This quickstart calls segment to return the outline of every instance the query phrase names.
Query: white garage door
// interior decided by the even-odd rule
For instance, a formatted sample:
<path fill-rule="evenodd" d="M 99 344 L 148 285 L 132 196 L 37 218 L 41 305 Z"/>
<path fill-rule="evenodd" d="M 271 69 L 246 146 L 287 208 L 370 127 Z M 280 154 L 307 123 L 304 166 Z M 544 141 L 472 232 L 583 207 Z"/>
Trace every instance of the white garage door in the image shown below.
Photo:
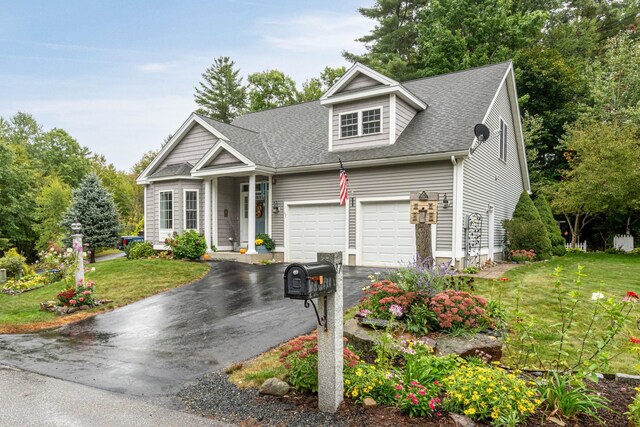
<path fill-rule="evenodd" d="M 361 203 L 362 227 L 362 247 L 361 251 L 362 257 L 360 264 L 368 266 L 381 266 L 398 267 L 401 263 L 405 264 L 415 258 L 415 226 L 409 223 L 409 201 L 394 201 L 392 202 L 366 202 Z"/>
<path fill-rule="evenodd" d="M 345 207 L 337 204 L 321 204 L 319 205 L 295 205 L 289 206 L 288 217 L 289 237 L 288 246 L 289 260 L 298 262 L 305 261 L 317 261 L 317 252 L 332 252 L 345 250 Z"/>

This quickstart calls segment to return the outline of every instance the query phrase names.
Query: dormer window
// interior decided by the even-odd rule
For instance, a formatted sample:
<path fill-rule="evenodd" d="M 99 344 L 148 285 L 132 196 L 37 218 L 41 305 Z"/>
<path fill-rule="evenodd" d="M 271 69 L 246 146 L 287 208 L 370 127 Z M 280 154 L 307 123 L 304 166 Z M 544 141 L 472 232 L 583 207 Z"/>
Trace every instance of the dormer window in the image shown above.
<path fill-rule="evenodd" d="M 340 114 L 340 137 L 344 138 L 360 136 L 364 135 L 377 134 L 382 132 L 382 107 L 377 108 L 357 111 Z"/>

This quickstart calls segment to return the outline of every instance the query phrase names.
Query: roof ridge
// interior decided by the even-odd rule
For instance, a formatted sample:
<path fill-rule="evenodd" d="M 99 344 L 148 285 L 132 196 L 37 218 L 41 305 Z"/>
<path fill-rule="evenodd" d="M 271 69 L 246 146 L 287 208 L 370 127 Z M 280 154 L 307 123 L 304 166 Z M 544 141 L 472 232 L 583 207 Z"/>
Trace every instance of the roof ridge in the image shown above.
<path fill-rule="evenodd" d="M 283 105 L 279 106 L 262 110 L 258 111 L 249 111 L 240 115 L 240 116 L 237 117 L 243 117 L 252 114 L 262 113 L 266 111 L 270 111 L 285 108 L 298 106 L 311 103 L 318 102 L 321 100 L 319 99 L 315 100 L 312 100 L 299 102 L 293 103 L 295 104 Z"/>
<path fill-rule="evenodd" d="M 257 134 L 260 134 L 260 132 L 249 129 L 229 123 L 222 122 L 196 112 L 194 112 L 194 114 L 207 120 L 209 120 L 226 126 L 230 126 L 243 130 Z"/>
<path fill-rule="evenodd" d="M 421 80 L 425 80 L 434 78 L 447 76 L 460 73 L 473 71 L 478 70 L 484 68 L 501 65 L 507 63 L 513 63 L 512 59 L 507 60 L 496 63 L 487 64 L 480 66 L 469 68 L 463 70 L 459 70 L 446 73 L 423 77 L 408 80 L 400 82 L 402 84 L 413 82 Z"/>

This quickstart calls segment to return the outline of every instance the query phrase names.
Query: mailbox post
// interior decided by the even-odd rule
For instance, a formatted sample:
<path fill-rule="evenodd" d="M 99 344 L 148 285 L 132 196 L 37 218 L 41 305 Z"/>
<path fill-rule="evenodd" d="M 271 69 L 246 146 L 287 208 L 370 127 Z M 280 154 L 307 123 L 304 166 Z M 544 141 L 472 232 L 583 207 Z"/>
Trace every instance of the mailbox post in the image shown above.
<path fill-rule="evenodd" d="M 304 300 L 305 307 L 313 305 L 319 326 L 318 331 L 318 387 L 319 409 L 324 412 L 335 413 L 343 398 L 343 297 L 342 252 L 335 253 L 317 253 L 318 262 L 311 263 L 291 264 L 284 271 L 284 296 L 293 299 Z M 318 298 L 318 308 L 313 301 L 313 298 Z"/>

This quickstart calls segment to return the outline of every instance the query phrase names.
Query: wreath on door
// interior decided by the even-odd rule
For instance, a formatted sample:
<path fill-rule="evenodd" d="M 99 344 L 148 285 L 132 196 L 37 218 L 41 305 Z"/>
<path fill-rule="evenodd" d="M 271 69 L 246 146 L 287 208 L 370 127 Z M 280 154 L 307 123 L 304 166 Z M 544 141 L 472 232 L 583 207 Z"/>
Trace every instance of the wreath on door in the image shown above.
<path fill-rule="evenodd" d="M 261 218 L 263 215 L 263 210 L 264 210 L 262 202 L 257 202 L 256 207 L 256 215 L 255 213 L 256 218 Z"/>

